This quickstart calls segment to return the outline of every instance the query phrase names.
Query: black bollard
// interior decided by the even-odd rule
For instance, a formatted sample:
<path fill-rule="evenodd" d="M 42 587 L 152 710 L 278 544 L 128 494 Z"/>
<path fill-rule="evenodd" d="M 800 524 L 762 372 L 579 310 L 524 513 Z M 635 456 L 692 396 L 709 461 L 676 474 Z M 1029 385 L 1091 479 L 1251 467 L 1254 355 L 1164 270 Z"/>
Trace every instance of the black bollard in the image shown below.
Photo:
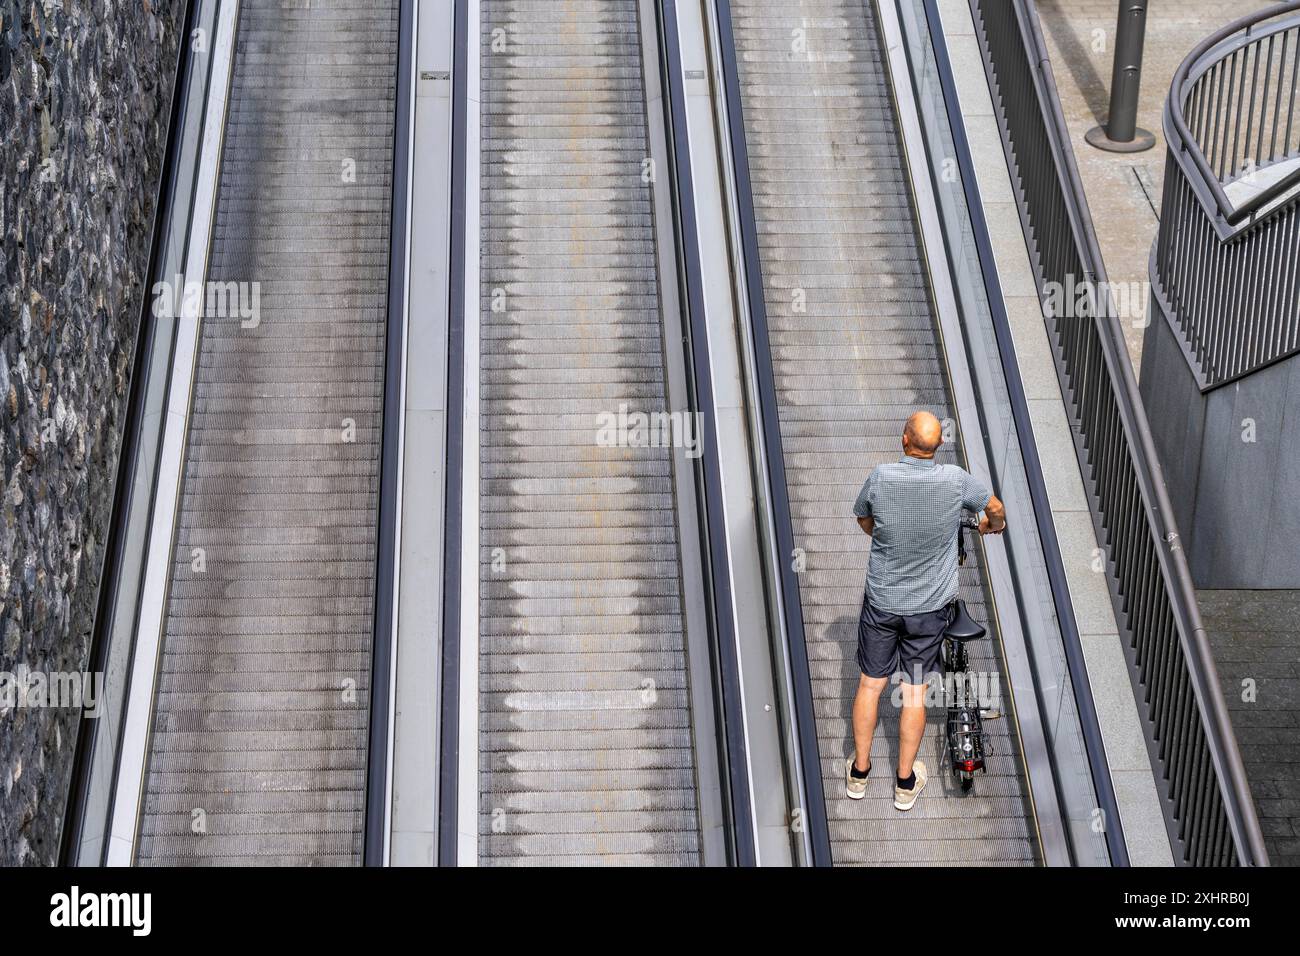
<path fill-rule="evenodd" d="M 1136 152 L 1152 148 L 1156 137 L 1150 132 L 1136 126 L 1148 0 L 1121 0 L 1118 12 L 1109 115 L 1105 125 L 1092 128 L 1084 137 L 1094 147 L 1117 152 Z"/>

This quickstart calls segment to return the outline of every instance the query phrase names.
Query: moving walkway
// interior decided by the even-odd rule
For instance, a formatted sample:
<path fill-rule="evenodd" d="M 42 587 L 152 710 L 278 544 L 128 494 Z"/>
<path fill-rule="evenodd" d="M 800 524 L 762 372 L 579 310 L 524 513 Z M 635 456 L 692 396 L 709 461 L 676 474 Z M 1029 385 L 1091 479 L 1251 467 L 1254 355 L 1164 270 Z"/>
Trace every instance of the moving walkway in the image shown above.
<path fill-rule="evenodd" d="M 964 432 L 952 428 L 956 418 L 945 355 L 874 4 L 844 0 L 806 0 L 795 11 L 754 0 L 733 0 L 731 6 L 768 319 L 772 365 L 794 536 L 809 558 L 799 584 L 832 852 L 836 864 L 1030 864 L 1042 860 L 1014 711 L 985 723 L 987 772 L 964 797 L 947 774 L 943 722 L 931 715 L 920 754 L 931 770 L 931 787 L 914 813 L 898 814 L 890 801 L 898 709 L 883 704 L 873 752 L 874 772 L 863 802 L 842 800 L 844 759 L 851 750 L 850 708 L 859 678 L 855 657 L 866 545 L 849 511 L 863 480 L 874 466 L 900 457 L 901 423 L 916 409 L 931 410 L 953 430 L 938 459 L 966 466 Z M 978 559 L 961 569 L 961 596 L 980 621 L 994 618 L 984 570 Z M 1009 688 L 995 627 L 993 638 L 970 645 L 975 667 Z M 791 52 L 791 23 L 805 30 L 806 55 Z"/>
<path fill-rule="evenodd" d="M 485 0 L 479 6 L 479 301 L 476 342 L 465 360 L 477 420 L 465 456 L 477 455 L 478 487 L 464 490 L 477 539 L 476 606 L 460 609 L 473 632 L 459 650 L 460 693 L 476 685 L 476 708 L 462 700 L 458 739 L 444 741 L 446 762 L 455 746 L 478 756 L 475 768 L 463 763 L 460 803 L 442 813 L 463 818 L 461 834 L 472 831 L 456 863 L 584 865 L 588 864 L 687 865 L 720 861 L 721 846 L 706 846 L 720 811 L 704 588 L 689 444 L 693 424 L 684 403 L 682 333 L 669 298 L 675 278 L 675 246 L 655 215 L 656 190 L 667 189 L 666 160 L 652 144 L 648 83 L 658 83 L 653 7 L 630 0 Z M 650 416 L 650 431 L 636 431 L 640 415 Z"/>
<path fill-rule="evenodd" d="M 397 38 L 397 4 L 338 1 L 298 8 L 264 0 L 242 0 L 208 269 L 209 281 L 259 284 L 259 325 L 208 316 L 201 327 L 136 856 L 138 864 L 220 863 L 347 864 L 361 861 L 375 575 Z M 206 834 L 192 832 L 196 809 L 206 818 Z"/>
<path fill-rule="evenodd" d="M 146 386 L 161 419 L 155 451 L 145 441 L 137 473 L 155 483 L 131 502 L 132 520 L 148 527 L 148 547 L 139 551 L 140 590 L 124 578 L 118 609 L 127 619 L 113 644 L 130 650 L 130 681 L 120 727 L 114 714 L 94 729 L 96 763 L 89 788 L 94 801 L 112 768 L 111 817 L 106 825 L 87 817 L 76 835 L 79 862 L 137 865 L 358 865 L 377 848 L 365 846 L 375 759 L 372 743 L 373 686 L 381 564 L 379 544 L 385 393 L 388 382 L 390 251 L 401 3 L 324 0 L 298 5 L 269 0 L 192 4 L 189 62 L 178 85 L 175 138 L 191 139 L 192 189 L 175 193 L 163 254 L 177 257 L 175 312 L 161 309 L 142 348 L 160 357 Z"/>

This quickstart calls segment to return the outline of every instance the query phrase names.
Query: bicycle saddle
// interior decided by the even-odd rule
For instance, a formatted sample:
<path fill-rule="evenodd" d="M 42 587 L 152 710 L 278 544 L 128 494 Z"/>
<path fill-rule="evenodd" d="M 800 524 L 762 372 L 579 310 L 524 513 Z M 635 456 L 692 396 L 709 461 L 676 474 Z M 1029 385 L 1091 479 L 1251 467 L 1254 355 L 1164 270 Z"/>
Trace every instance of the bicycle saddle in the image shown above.
<path fill-rule="evenodd" d="M 970 616 L 963 601 L 959 599 L 953 602 L 949 609 L 949 621 L 944 633 L 946 637 L 961 642 L 966 642 L 984 637 L 987 632 L 985 627 L 981 625 Z"/>

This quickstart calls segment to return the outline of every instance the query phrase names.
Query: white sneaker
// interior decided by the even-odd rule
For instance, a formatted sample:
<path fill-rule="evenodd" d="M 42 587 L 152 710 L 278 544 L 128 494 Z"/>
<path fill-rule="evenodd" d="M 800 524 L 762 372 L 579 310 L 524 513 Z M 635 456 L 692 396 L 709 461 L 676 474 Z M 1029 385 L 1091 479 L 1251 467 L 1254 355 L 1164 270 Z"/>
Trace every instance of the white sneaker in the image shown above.
<path fill-rule="evenodd" d="M 867 778 L 855 778 L 852 773 L 856 757 L 850 757 L 846 762 L 845 776 L 846 782 L 846 794 L 850 799 L 859 800 L 864 798 L 867 785 Z M 868 772 L 871 770 L 869 765 Z"/>
<path fill-rule="evenodd" d="M 901 811 L 907 811 L 912 808 L 921 792 L 924 788 L 927 781 L 927 772 L 924 763 L 919 760 L 914 760 L 913 771 L 915 778 L 915 783 L 913 788 L 909 790 L 896 786 L 894 804 L 895 808 Z"/>

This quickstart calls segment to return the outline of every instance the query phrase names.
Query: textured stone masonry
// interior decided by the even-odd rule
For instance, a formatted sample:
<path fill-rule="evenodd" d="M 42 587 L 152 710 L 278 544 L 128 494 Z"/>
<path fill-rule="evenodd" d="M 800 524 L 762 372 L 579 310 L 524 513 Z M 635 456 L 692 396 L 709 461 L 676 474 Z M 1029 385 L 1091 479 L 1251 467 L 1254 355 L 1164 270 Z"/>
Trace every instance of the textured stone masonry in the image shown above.
<path fill-rule="evenodd" d="M 184 4 L 181 0 L 0 0 L 0 465 L 0 671 L 81 671 L 87 659 L 134 344 L 140 310 Z M 47 864 L 55 861 L 78 719 L 78 711 L 10 707 L 0 698 L 0 864 Z"/>

